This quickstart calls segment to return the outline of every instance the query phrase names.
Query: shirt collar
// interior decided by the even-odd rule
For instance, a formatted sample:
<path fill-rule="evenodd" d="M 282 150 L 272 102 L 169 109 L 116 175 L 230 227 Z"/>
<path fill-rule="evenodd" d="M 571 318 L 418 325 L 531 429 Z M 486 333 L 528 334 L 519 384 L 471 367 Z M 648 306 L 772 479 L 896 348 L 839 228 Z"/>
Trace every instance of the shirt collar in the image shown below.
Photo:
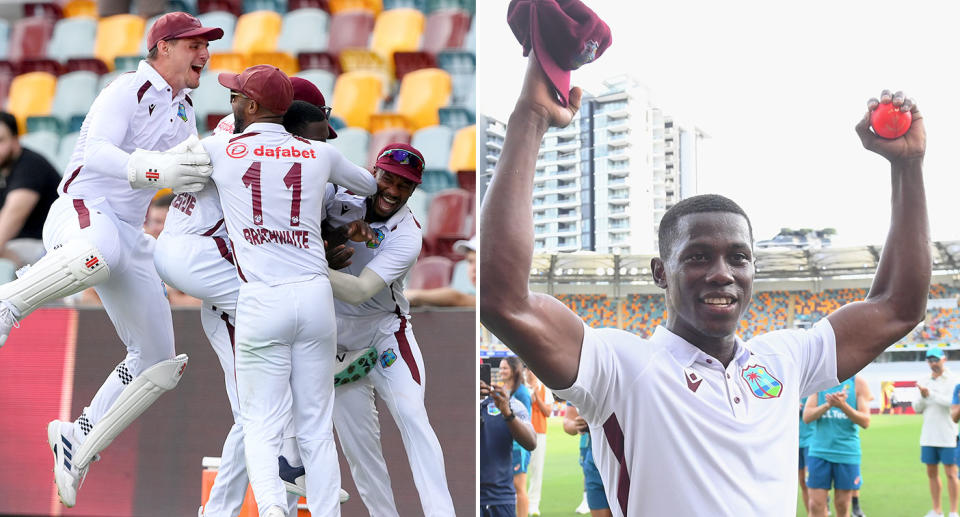
<path fill-rule="evenodd" d="M 286 129 L 281 124 L 265 122 L 257 122 L 248 125 L 244 130 L 243 133 L 245 133 L 253 131 L 262 133 L 263 132 L 270 132 L 287 133 Z"/>
<path fill-rule="evenodd" d="M 162 92 L 168 88 L 172 88 L 154 67 L 146 60 L 141 60 L 138 65 L 137 73 L 145 76 L 152 86 L 155 89 Z M 184 88 L 175 96 L 170 99 L 182 99 L 193 90 L 189 88 Z"/>
<path fill-rule="evenodd" d="M 698 348 L 679 336 L 675 334 L 663 326 L 657 326 L 650 341 L 665 345 L 677 361 L 685 367 L 689 367 L 699 359 L 704 360 L 712 358 Z M 746 346 L 746 345 L 739 336 L 735 336 L 735 342 L 734 361 L 742 366 L 746 364 L 752 352 Z"/>

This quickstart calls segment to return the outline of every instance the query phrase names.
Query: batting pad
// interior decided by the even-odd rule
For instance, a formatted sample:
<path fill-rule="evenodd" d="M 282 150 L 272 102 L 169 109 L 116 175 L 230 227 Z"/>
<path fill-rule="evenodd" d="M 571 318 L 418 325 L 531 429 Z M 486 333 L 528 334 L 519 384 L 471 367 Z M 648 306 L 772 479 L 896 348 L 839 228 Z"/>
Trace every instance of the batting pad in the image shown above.
<path fill-rule="evenodd" d="M 84 239 L 75 239 L 53 249 L 33 265 L 29 267 L 21 278 L 0 286 L 0 298 L 14 305 L 19 312 L 21 319 L 46 302 L 76 293 L 105 281 L 109 276 L 109 268 L 102 254 L 96 246 Z"/>
<path fill-rule="evenodd" d="M 161 394 L 174 388 L 178 383 L 188 362 L 187 355 L 181 354 L 173 358 L 154 365 L 144 371 L 127 385 L 107 412 L 93 427 L 83 443 L 78 448 L 73 458 L 74 465 L 81 469 L 86 467 L 95 455 L 104 449 L 128 426 L 152 404 Z"/>
<path fill-rule="evenodd" d="M 377 357 L 377 349 L 372 346 L 366 349 L 361 350 L 341 352 L 337 352 L 336 356 L 334 380 L 335 387 L 359 380 L 364 377 L 369 373 L 376 363 Z"/>

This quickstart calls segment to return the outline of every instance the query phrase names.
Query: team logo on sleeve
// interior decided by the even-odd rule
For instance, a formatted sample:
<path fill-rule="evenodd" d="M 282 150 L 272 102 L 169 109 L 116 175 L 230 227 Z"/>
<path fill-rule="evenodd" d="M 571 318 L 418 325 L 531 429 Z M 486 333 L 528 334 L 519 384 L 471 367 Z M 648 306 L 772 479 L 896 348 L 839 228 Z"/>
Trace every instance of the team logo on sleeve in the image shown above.
<path fill-rule="evenodd" d="M 393 349 L 389 348 L 381 354 L 379 359 L 382 368 L 387 368 L 396 362 L 397 356 Z"/>
<path fill-rule="evenodd" d="M 375 234 L 375 238 L 367 242 L 366 245 L 367 248 L 377 248 L 384 238 L 385 235 L 382 229 L 378 228 L 372 228 Z"/>
<path fill-rule="evenodd" d="M 758 365 L 749 365 L 741 371 L 742 378 L 746 381 L 752 392 L 757 398 L 764 399 L 776 398 L 780 396 L 783 387 L 781 382 L 771 375 L 764 366 Z"/>
<path fill-rule="evenodd" d="M 189 121 L 186 112 L 185 107 L 183 103 L 179 103 L 178 110 L 178 117 L 184 121 L 185 122 Z"/>

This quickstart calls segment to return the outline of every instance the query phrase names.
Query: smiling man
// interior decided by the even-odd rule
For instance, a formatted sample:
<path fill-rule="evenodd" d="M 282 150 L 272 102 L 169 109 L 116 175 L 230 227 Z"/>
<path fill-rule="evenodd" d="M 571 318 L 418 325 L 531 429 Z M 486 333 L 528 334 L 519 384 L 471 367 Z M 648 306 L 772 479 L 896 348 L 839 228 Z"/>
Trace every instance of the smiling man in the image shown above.
<path fill-rule="evenodd" d="M 666 212 L 659 228 L 660 256 L 650 261 L 654 283 L 666 292 L 667 321 L 647 339 L 616 329 L 592 329 L 556 298 L 527 289 L 533 251 L 532 193 L 539 145 L 549 126 L 565 127 L 578 112 L 581 90 L 576 87 L 558 101 L 556 64 L 544 66 L 543 59 L 568 62 L 579 46 L 567 42 L 534 40 L 524 84 L 508 124 L 503 150 L 485 198 L 480 218 L 480 320 L 524 361 L 546 385 L 578 407 L 593 435 L 593 452 L 614 516 L 669 515 L 794 515 L 796 508 L 798 425 L 797 400 L 850 377 L 913 328 L 923 318 L 931 270 L 928 227 L 922 171 L 926 131 L 913 101 L 887 91 L 868 102 L 868 112 L 855 127 L 863 146 L 890 161 L 892 185 L 892 221 L 872 287 L 865 300 L 844 306 L 808 330 L 779 330 L 743 342 L 735 332 L 751 301 L 755 272 L 752 229 L 748 217 L 736 203 L 717 195 L 696 196 L 682 201 Z M 515 16 L 524 6 L 539 15 L 553 8 L 571 16 L 555 18 L 568 26 L 550 32 L 552 39 L 587 38 L 598 25 L 594 14 L 576 0 L 546 1 L 513 0 L 510 13 Z M 913 112 L 913 124 L 904 137 L 882 140 L 869 129 L 869 114 L 882 102 Z"/>

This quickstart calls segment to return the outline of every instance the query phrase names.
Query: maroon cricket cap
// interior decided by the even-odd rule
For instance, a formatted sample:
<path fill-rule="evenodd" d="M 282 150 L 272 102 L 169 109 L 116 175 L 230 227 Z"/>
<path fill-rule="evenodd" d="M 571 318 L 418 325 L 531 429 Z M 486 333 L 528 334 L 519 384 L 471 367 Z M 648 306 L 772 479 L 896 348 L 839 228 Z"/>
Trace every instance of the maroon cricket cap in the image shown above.
<path fill-rule="evenodd" d="M 167 41 L 175 39 L 194 37 L 203 37 L 209 41 L 221 39 L 225 33 L 221 28 L 211 27 L 203 27 L 201 23 L 196 17 L 184 12 L 170 12 L 157 19 L 148 32 L 147 41 L 147 48 L 151 49 L 157 45 L 158 41 L 163 40 Z"/>
<path fill-rule="evenodd" d="M 326 105 L 324 96 L 317 86 L 308 80 L 298 77 L 291 77 L 289 78 L 293 88 L 293 100 L 298 100 L 303 101 L 318 107 L 325 107 Z M 337 137 L 335 130 L 328 120 L 328 135 L 327 140 L 333 139 Z"/>
<path fill-rule="evenodd" d="M 279 69 L 270 65 L 256 65 L 246 69 L 239 74 L 226 72 L 219 74 L 218 79 L 219 83 L 229 89 L 243 94 L 279 116 L 286 112 L 293 100 L 294 92 L 291 82 L 287 75 Z"/>
<path fill-rule="evenodd" d="M 580 0 L 512 0 L 508 8 L 508 22 L 513 32 L 523 47 L 523 55 L 527 57 L 532 49 L 539 64 L 553 86 L 561 105 L 567 106 L 570 87 L 570 71 L 595 60 L 610 46 L 612 39 L 610 30 L 606 23 Z"/>
<path fill-rule="evenodd" d="M 380 150 L 374 167 L 376 167 L 395 174 L 410 180 L 418 184 L 422 183 L 422 175 L 425 164 L 423 156 L 418 150 L 408 144 L 400 143 L 390 143 Z"/>

